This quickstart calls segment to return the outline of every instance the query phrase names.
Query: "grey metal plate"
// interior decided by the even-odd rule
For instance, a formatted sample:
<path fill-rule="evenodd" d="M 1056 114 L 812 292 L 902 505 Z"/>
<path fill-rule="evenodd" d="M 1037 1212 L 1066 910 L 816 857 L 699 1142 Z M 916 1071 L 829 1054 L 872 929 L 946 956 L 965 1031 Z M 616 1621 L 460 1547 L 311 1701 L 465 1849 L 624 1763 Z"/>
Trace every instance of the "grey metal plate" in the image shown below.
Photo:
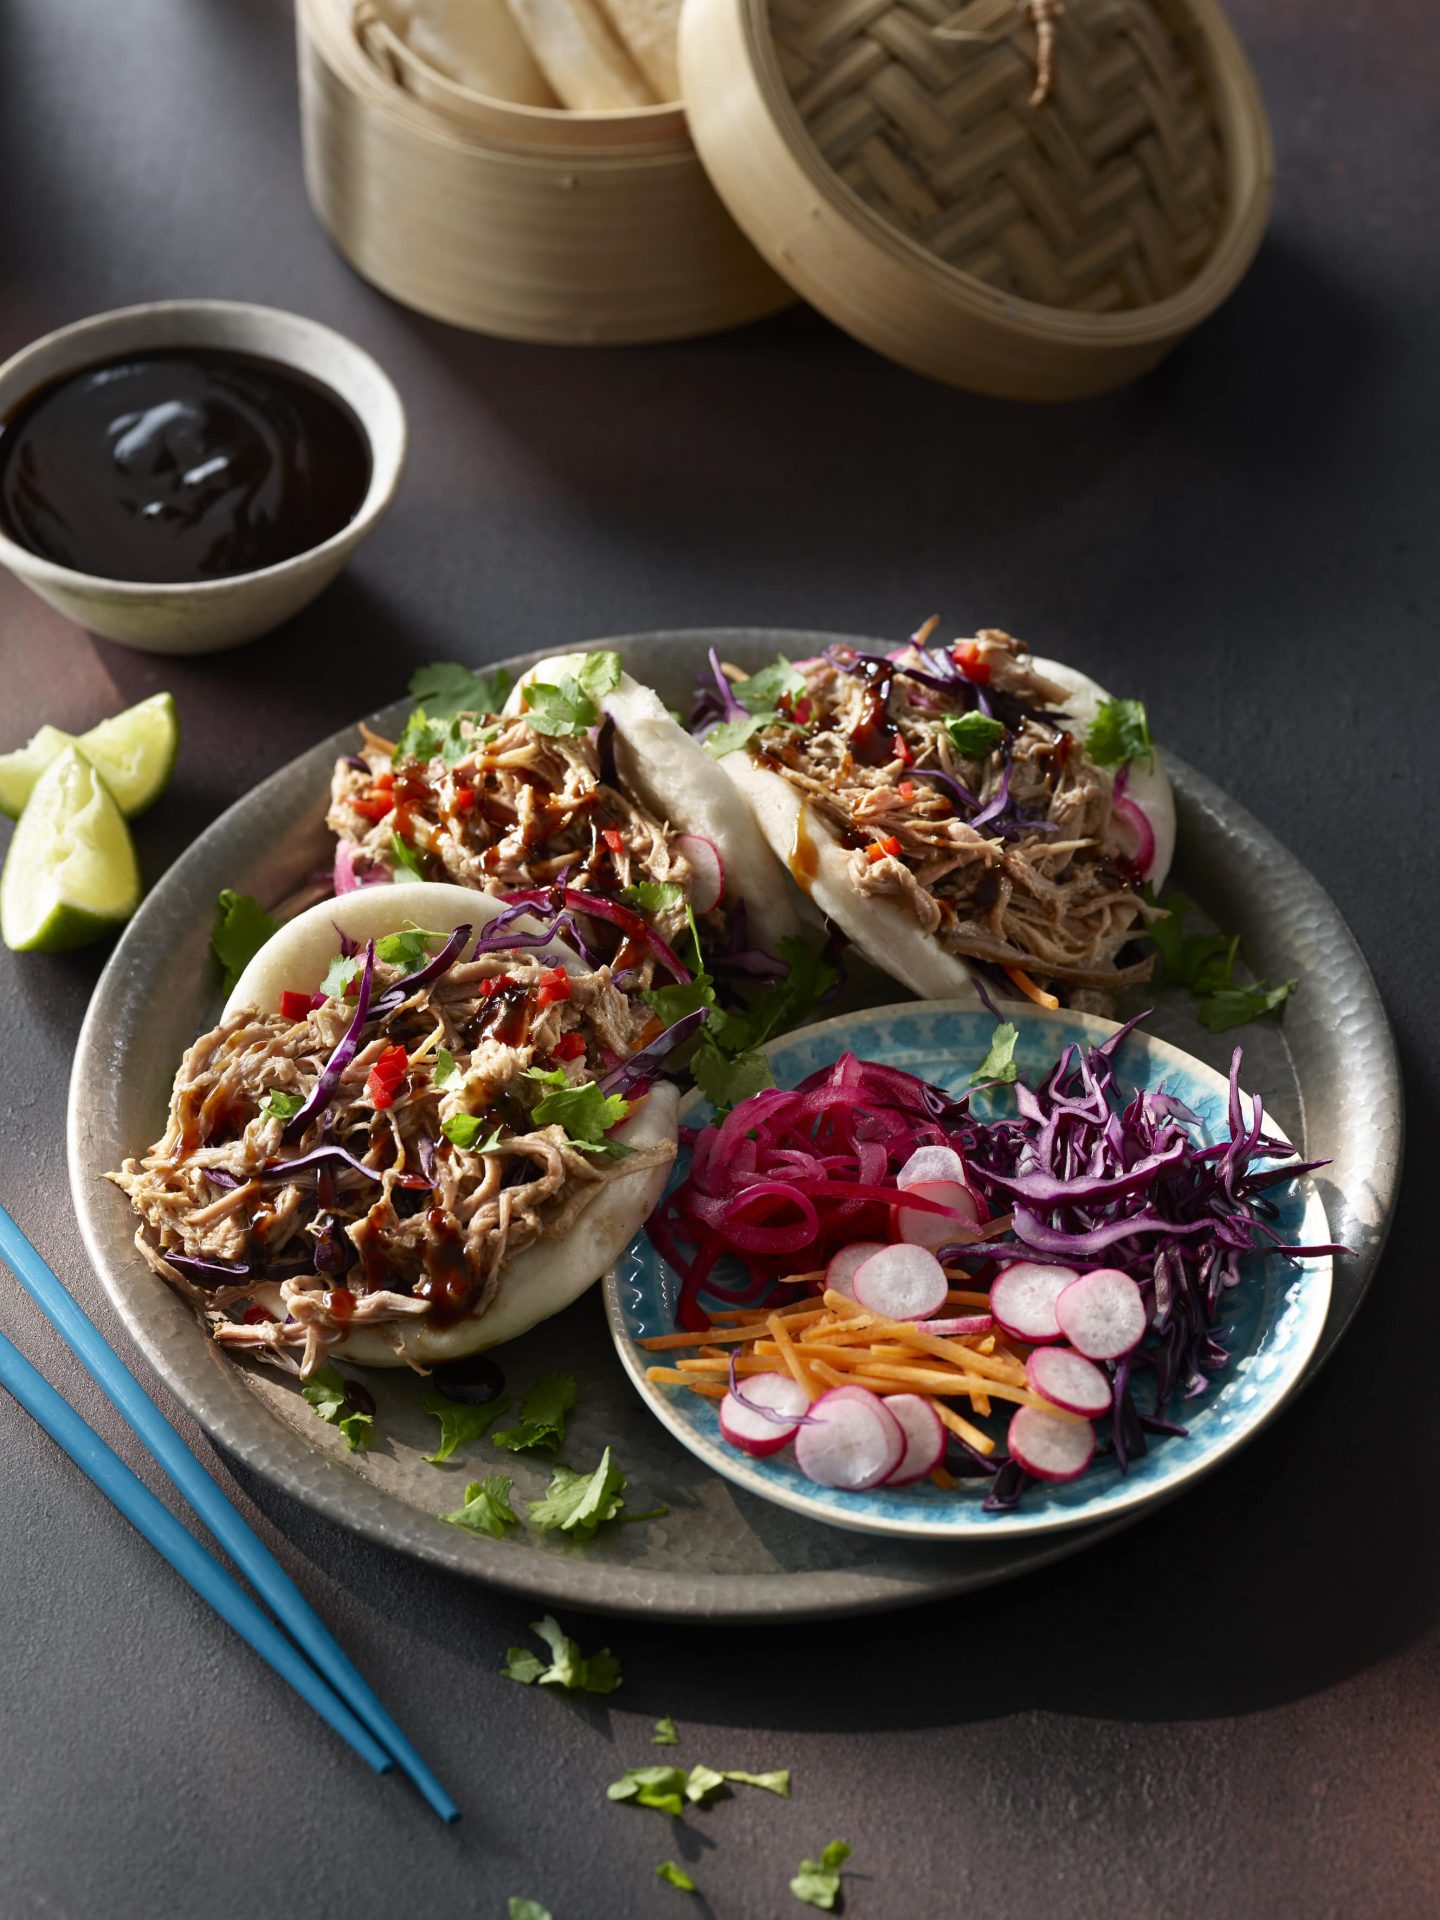
<path fill-rule="evenodd" d="M 68 1143 L 72 1189 L 86 1247 L 117 1310 L 152 1366 L 223 1447 L 329 1517 L 399 1550 L 559 1606 L 671 1618 L 741 1620 L 860 1613 L 965 1592 L 1037 1567 L 1106 1536 L 1124 1521 L 1026 1542 L 917 1546 L 865 1538 L 798 1518 L 746 1495 L 707 1470 L 656 1424 L 633 1393 L 611 1348 L 598 1288 L 557 1319 L 502 1351 L 507 1377 L 521 1388 L 546 1366 L 570 1367 L 581 1384 L 568 1455 L 582 1465 L 610 1443 L 630 1476 L 634 1509 L 666 1503 L 669 1515 L 581 1546 L 530 1533 L 497 1543 L 439 1523 L 435 1514 L 460 1502 L 467 1468 L 434 1469 L 421 1460 L 437 1429 L 421 1409 L 421 1384 L 407 1374 L 372 1374 L 381 1438 L 369 1454 L 351 1457 L 284 1378 L 223 1356 L 187 1307 L 152 1276 L 134 1249 L 127 1202 L 100 1175 L 158 1136 L 180 1053 L 217 1013 L 221 996 L 206 950 L 215 895 L 227 885 L 276 903 L 330 854 L 323 818 L 331 761 L 354 741 L 347 728 L 276 773 L 218 819 L 162 878 L 125 932 L 97 987 L 77 1047 L 70 1092 Z M 1169 759 L 1181 824 L 1176 878 L 1228 929 L 1240 929 L 1258 972 L 1301 980 L 1281 1025 L 1262 1023 L 1234 1036 L 1208 1034 L 1192 1020 L 1186 996 L 1159 1000 L 1153 1030 L 1223 1070 L 1237 1036 L 1246 1046 L 1246 1081 L 1304 1151 L 1332 1157 L 1317 1183 L 1337 1240 L 1357 1250 L 1336 1263 L 1331 1311 L 1310 1373 L 1322 1365 L 1351 1321 L 1375 1272 L 1394 1205 L 1402 1142 L 1402 1092 L 1393 1039 L 1367 964 L 1326 892 L 1263 827 L 1199 774 Z M 684 705 L 707 646 L 743 664 L 814 651 L 842 636 L 743 629 L 650 634 L 608 641 L 671 704 Z M 516 1500 L 539 1494 L 549 1470 L 515 1459 Z M 857 982 L 856 999 L 898 998 L 893 983 Z M 403 701 L 375 716 L 382 731 L 407 709 Z M 518 672 L 544 655 L 544 648 L 505 663 Z"/>

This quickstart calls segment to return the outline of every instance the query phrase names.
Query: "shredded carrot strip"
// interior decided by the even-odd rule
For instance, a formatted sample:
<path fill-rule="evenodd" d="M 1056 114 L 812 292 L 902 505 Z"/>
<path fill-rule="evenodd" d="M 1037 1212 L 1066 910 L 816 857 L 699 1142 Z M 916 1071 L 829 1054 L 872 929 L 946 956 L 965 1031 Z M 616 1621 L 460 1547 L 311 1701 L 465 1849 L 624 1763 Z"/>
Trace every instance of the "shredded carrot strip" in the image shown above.
<path fill-rule="evenodd" d="M 952 1288 L 947 1291 L 947 1305 L 968 1306 L 987 1311 L 989 1307 L 989 1297 L 988 1293 Z"/>
<path fill-rule="evenodd" d="M 981 1454 L 988 1456 L 994 1452 L 995 1442 L 981 1430 L 973 1426 L 951 1408 L 939 1400 L 932 1400 L 936 1413 L 949 1430 L 954 1433 Z"/>
<path fill-rule="evenodd" d="M 1017 988 L 1037 1005 L 1052 1010 L 1057 1010 L 1060 1004 L 1057 997 L 1041 988 L 1026 972 L 1019 968 L 1007 965 L 1003 970 Z"/>
<path fill-rule="evenodd" d="M 931 1470 L 929 1477 L 932 1482 L 943 1491 L 952 1491 L 958 1483 L 955 1477 L 942 1466 L 938 1466 Z"/>
<path fill-rule="evenodd" d="M 783 1316 L 777 1312 L 770 1315 L 767 1324 L 788 1370 L 805 1391 L 809 1400 L 818 1398 L 818 1390 L 799 1356 L 787 1330 Z"/>

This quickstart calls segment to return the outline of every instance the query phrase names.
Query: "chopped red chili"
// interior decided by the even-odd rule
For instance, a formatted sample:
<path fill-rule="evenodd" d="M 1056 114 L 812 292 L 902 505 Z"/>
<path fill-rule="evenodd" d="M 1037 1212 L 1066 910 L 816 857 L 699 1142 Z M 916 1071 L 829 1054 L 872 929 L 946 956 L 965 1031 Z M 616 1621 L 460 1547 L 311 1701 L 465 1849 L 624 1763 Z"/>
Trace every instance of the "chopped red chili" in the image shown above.
<path fill-rule="evenodd" d="M 624 843 L 623 836 L 619 830 L 611 828 L 602 830 L 602 837 L 606 845 L 614 855 L 624 852 Z"/>
<path fill-rule="evenodd" d="M 585 1040 L 578 1030 L 565 1034 L 553 1049 L 553 1055 L 557 1060 L 568 1061 L 579 1057 L 585 1053 Z"/>
<path fill-rule="evenodd" d="M 273 1323 L 277 1317 L 259 1303 L 253 1303 L 244 1310 L 242 1318 L 245 1324 Z"/>
<path fill-rule="evenodd" d="M 557 966 L 542 973 L 536 997 L 540 1007 L 569 1000 L 571 996 L 571 985 L 569 976 L 564 966 Z"/>
<path fill-rule="evenodd" d="M 473 809 L 476 801 L 476 792 L 474 788 L 457 784 L 454 791 L 452 810 L 458 813 L 466 813 Z"/>
<path fill-rule="evenodd" d="M 479 989 L 481 999 L 487 999 L 493 997 L 507 988 L 515 987 L 516 983 L 512 977 L 503 974 L 481 981 Z"/>
<path fill-rule="evenodd" d="M 866 850 L 869 861 L 873 864 L 888 856 L 897 858 L 902 851 L 901 841 L 895 836 L 891 835 L 870 844 Z"/>
<path fill-rule="evenodd" d="M 367 1077 L 366 1089 L 373 1105 L 378 1111 L 393 1105 L 395 1092 L 408 1069 L 408 1056 L 404 1047 L 398 1045 L 386 1049 L 374 1063 Z"/>
<path fill-rule="evenodd" d="M 952 650 L 952 658 L 969 680 L 978 685 L 988 684 L 991 678 L 991 670 L 975 640 L 958 641 Z"/>
<path fill-rule="evenodd" d="M 893 756 L 903 765 L 908 767 L 913 764 L 914 755 L 902 731 L 897 729 L 894 735 L 892 745 Z"/>
<path fill-rule="evenodd" d="M 902 800 L 908 804 L 914 800 L 916 789 L 915 783 L 911 780 L 907 779 L 900 782 L 897 790 Z"/>
<path fill-rule="evenodd" d="M 286 989 L 281 993 L 280 1012 L 284 1018 L 295 1021 L 303 1020 L 311 1010 L 313 1004 L 312 995 L 294 990 Z"/>

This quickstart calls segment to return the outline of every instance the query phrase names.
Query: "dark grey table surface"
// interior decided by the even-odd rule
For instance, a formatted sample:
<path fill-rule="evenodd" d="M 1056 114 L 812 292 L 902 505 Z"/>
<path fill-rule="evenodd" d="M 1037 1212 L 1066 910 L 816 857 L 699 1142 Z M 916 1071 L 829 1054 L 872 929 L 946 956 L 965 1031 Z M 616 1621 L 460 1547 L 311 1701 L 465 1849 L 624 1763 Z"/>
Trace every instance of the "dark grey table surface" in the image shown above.
<path fill-rule="evenodd" d="M 1406 1061 L 1411 1174 L 1374 1294 L 1335 1363 L 1245 1458 L 1134 1530 L 1026 1583 L 914 1615 L 764 1634 L 572 1620 L 624 1659 L 624 1691 L 580 1708 L 498 1676 L 531 1610 L 360 1543 L 241 1472 L 181 1422 L 459 1794 L 466 1818 L 444 1832 L 402 1785 L 372 1779 L 184 1588 L 6 1399 L 0 1408 L 0 1916 L 501 1916 L 511 1893 L 543 1899 L 559 1920 L 678 1914 L 686 1897 L 653 1879 L 662 1857 L 690 1858 L 716 1920 L 799 1914 L 785 1886 L 800 1857 L 843 1835 L 855 1849 L 846 1910 L 859 1920 L 937 1915 L 1416 1916 L 1440 1912 L 1440 1492 L 1430 1171 L 1437 1161 L 1435 750 L 1436 66 L 1419 4 L 1236 6 L 1274 116 L 1280 183 L 1272 236 L 1232 305 L 1148 382 L 1104 402 L 1041 412 L 930 387 L 866 354 L 807 311 L 690 346 L 604 353 L 538 350 L 462 335 L 400 311 L 351 275 L 314 224 L 301 189 L 290 17 L 278 0 L 10 0 L 0 30 L 0 352 L 84 313 L 143 299 L 204 294 L 283 304 L 342 327 L 389 366 L 410 409 L 414 457 L 398 508 L 343 581 L 283 634 L 214 660 L 164 662 L 91 640 L 0 579 L 0 721 L 7 746 L 47 719 L 74 728 L 164 685 L 178 697 L 186 738 L 174 784 L 141 837 L 151 879 L 225 805 L 318 736 L 401 690 L 413 664 L 653 627 L 748 623 L 898 632 L 934 609 L 958 630 L 999 622 L 1148 700 L 1161 735 L 1254 810 L 1324 879 L 1368 950 Z M 0 1195 L 112 1335 L 118 1325 L 79 1256 L 61 1149 L 71 1045 L 104 953 L 0 959 Z M 795 1771 L 790 1803 L 749 1792 L 672 1831 L 666 1818 L 604 1801 L 662 1713 L 680 1722 L 682 1761 Z M 0 1322 L 152 1483 L 158 1478 L 22 1296 L 0 1288 Z"/>

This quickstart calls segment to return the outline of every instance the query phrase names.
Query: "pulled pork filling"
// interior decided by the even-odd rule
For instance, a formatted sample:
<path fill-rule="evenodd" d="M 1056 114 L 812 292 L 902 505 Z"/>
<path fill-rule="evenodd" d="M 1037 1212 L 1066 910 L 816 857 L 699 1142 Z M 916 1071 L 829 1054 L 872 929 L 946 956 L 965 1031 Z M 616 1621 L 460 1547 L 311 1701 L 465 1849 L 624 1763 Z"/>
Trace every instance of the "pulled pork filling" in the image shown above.
<path fill-rule="evenodd" d="M 241 1011 L 193 1043 L 176 1076 L 165 1134 L 147 1153 L 111 1175 L 142 1219 L 135 1242 L 155 1272 L 207 1313 L 220 1344 L 251 1349 L 307 1376 L 349 1328 L 371 1325 L 403 1356 L 397 1323 L 422 1319 L 438 1326 L 485 1313 L 496 1295 L 504 1262 L 543 1237 L 564 1235 L 606 1183 L 674 1157 L 667 1141 L 624 1153 L 582 1149 L 559 1123 L 537 1124 L 533 1109 L 558 1089 L 525 1076 L 528 1068 L 560 1073 L 576 1087 L 631 1054 L 656 1022 L 613 984 L 608 970 L 570 976 L 521 951 L 462 960 L 386 1009 L 385 992 L 402 979 L 402 968 L 375 963 L 371 1017 L 329 1098 L 307 1119 L 300 1104 L 313 1094 L 356 1017 L 355 1000 L 331 997 L 299 1018 Z"/>
<path fill-rule="evenodd" d="M 851 851 L 850 874 L 862 895 L 896 897 L 952 953 L 1049 983 L 1108 994 L 1150 975 L 1153 957 L 1121 968 L 1115 956 L 1149 919 L 1123 821 L 1112 808 L 1112 777 L 1088 758 L 1083 743 L 1066 725 L 1064 689 L 1037 672 L 1023 644 L 995 629 L 945 651 L 913 645 L 892 658 L 840 648 L 801 668 L 806 692 L 783 700 L 779 711 L 794 725 L 773 724 L 756 735 L 751 751 L 798 790 Z M 969 713 L 1004 726 L 991 746 L 969 753 L 954 738 L 954 723 Z"/>
<path fill-rule="evenodd" d="M 394 744 L 364 729 L 361 751 L 335 765 L 327 824 L 340 838 L 340 862 L 348 864 L 350 885 L 392 877 L 402 844 L 424 878 L 443 879 L 495 896 L 560 885 L 613 900 L 644 882 L 665 883 L 678 891 L 668 904 L 636 906 L 643 919 L 672 947 L 684 936 L 696 877 L 673 832 L 633 797 L 615 763 L 613 731 L 557 737 L 538 732 L 525 717 L 461 715 L 458 724 L 464 751 L 460 758 L 395 758 Z M 654 962 L 640 955 L 622 967 L 623 937 L 600 931 L 628 985 L 648 986 Z M 703 937 L 722 938 L 724 913 L 714 905 L 696 917 Z"/>

